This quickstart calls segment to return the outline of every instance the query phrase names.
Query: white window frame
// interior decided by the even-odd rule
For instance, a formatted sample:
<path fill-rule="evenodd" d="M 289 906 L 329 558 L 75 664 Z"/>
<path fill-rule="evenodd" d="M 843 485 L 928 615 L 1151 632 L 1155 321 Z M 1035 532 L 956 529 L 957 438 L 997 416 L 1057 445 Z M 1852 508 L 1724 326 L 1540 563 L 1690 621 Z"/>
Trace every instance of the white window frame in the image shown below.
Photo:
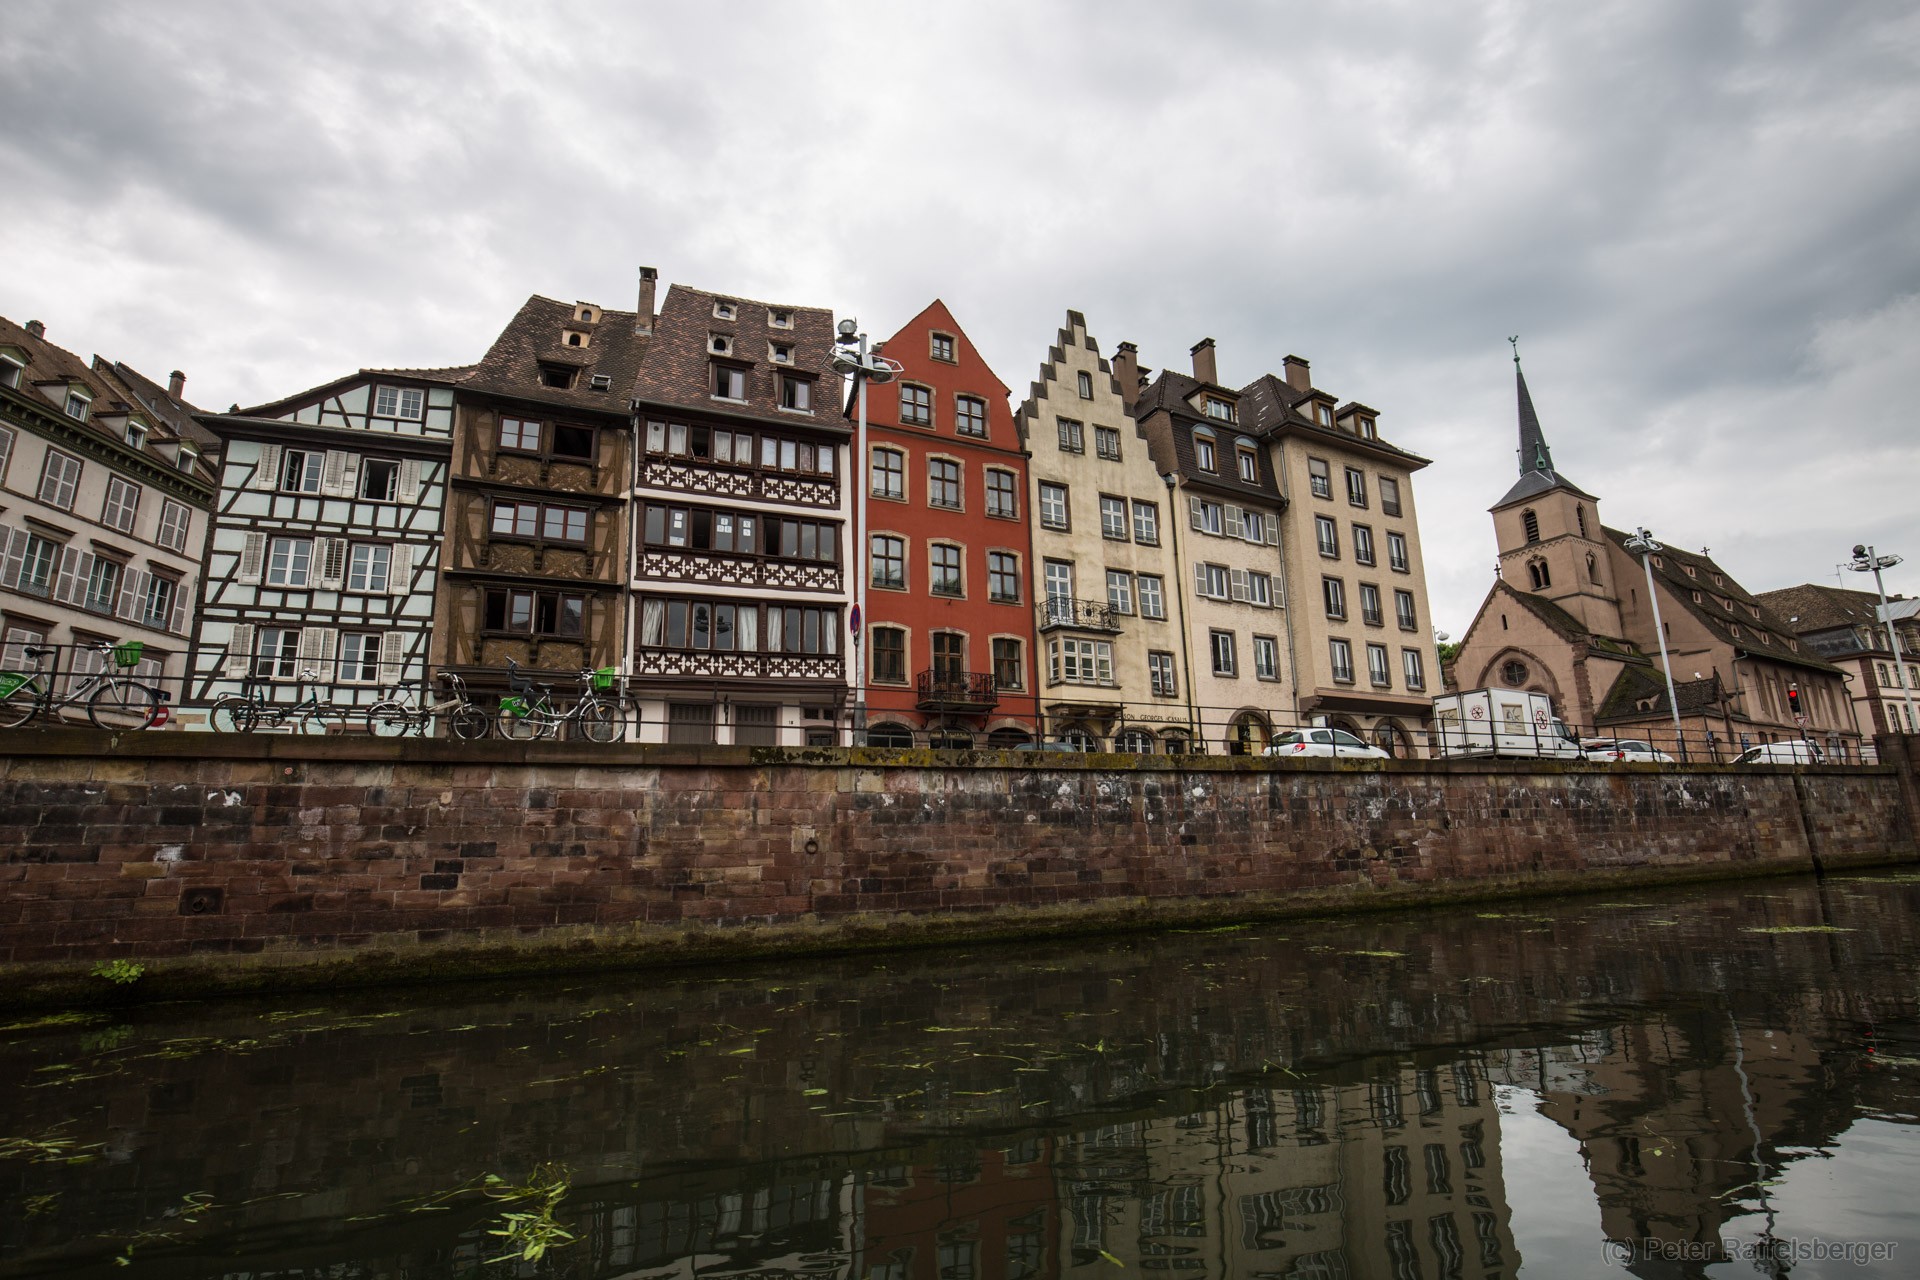
<path fill-rule="evenodd" d="M 872 496 L 896 500 L 905 500 L 905 455 L 903 451 L 885 446 L 873 446 L 871 450 L 869 488 Z M 891 466 L 884 469 L 878 465 L 883 456 L 890 460 Z M 890 482 L 883 487 L 883 479 Z"/>
<path fill-rule="evenodd" d="M 1156 503 L 1134 500 L 1131 502 L 1134 541 L 1143 545 L 1159 545 L 1158 522 L 1158 508 Z"/>
<path fill-rule="evenodd" d="M 1163 581 L 1159 575 L 1137 574 L 1135 580 L 1140 616 L 1144 618 L 1162 619 L 1166 617 Z"/>
<path fill-rule="evenodd" d="M 1109 608 L 1117 614 L 1132 616 L 1135 611 L 1134 604 L 1135 584 L 1133 575 L 1127 571 L 1108 569 L 1106 574 L 1107 599 Z"/>
<path fill-rule="evenodd" d="M 268 538 L 266 563 L 262 580 L 264 585 L 279 588 L 301 590 L 310 588 L 314 575 L 313 557 L 315 548 L 314 539 L 281 536 Z M 300 563 L 304 550 L 304 566 Z M 297 569 L 299 577 L 294 580 Z"/>
<path fill-rule="evenodd" d="M 1278 643 L 1276 638 L 1262 635 L 1254 635 L 1252 639 L 1254 674 L 1257 679 L 1276 682 L 1279 678 L 1278 657 Z"/>
<path fill-rule="evenodd" d="M 1040 524 L 1047 529 L 1065 531 L 1070 529 L 1069 488 L 1065 485 L 1042 481 L 1038 486 L 1040 514 Z"/>
<path fill-rule="evenodd" d="M 1128 540 L 1129 528 L 1127 500 L 1114 495 L 1102 494 L 1099 498 L 1101 532 L 1104 539 L 1124 542 Z"/>
<path fill-rule="evenodd" d="M 1237 678 L 1237 654 L 1234 631 L 1209 629 L 1209 648 L 1213 675 L 1222 678 Z"/>
<path fill-rule="evenodd" d="M 393 558 L 391 544 L 375 542 L 354 542 L 350 548 L 349 563 L 345 589 L 355 594 L 387 594 L 390 590 Z"/>

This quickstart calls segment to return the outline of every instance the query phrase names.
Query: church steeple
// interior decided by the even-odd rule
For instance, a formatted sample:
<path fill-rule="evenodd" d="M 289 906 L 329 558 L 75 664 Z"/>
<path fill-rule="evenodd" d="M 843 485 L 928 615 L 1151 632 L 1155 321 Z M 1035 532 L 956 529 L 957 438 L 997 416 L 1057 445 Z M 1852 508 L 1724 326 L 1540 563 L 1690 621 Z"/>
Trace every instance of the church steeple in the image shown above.
<path fill-rule="evenodd" d="M 1519 431 L 1518 466 L 1519 478 L 1493 510 L 1557 489 L 1563 489 L 1590 498 L 1556 471 L 1525 378 L 1517 351 L 1517 336 L 1508 340 L 1514 345 Z"/>

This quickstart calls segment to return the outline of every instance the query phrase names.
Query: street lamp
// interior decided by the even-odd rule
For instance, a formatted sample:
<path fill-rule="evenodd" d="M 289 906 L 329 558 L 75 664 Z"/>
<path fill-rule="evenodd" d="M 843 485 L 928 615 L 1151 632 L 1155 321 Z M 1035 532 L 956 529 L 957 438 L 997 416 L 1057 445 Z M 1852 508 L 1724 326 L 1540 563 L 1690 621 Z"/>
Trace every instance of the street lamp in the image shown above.
<path fill-rule="evenodd" d="M 1651 555 L 1663 549 L 1647 529 L 1641 528 L 1633 535 L 1624 540 L 1624 549 L 1642 556 L 1650 600 L 1653 610 L 1656 631 L 1671 709 L 1677 747 L 1682 759 L 1686 759 L 1686 751 L 1675 690 L 1656 591 L 1651 572 Z"/>
<path fill-rule="evenodd" d="M 1889 612 L 1881 570 L 1902 563 L 1903 557 L 1894 554 L 1876 555 L 1874 548 L 1866 545 L 1856 545 L 1853 549 L 1854 558 L 1849 567 L 1856 571 L 1873 573 L 1880 602 L 1879 616 L 1886 626 L 1892 653 L 1896 677 L 1903 692 L 1908 718 L 1908 731 L 1912 732 L 1920 722 L 1916 717 L 1913 691 L 1902 658 L 1896 626 Z"/>
<path fill-rule="evenodd" d="M 849 628 L 854 649 L 855 699 L 852 720 L 858 746 L 865 744 L 866 694 L 867 687 L 864 636 L 867 582 L 867 499 L 870 486 L 867 441 L 867 383 L 883 384 L 892 381 L 904 368 L 899 363 L 869 351 L 868 338 L 853 317 L 839 320 L 831 368 L 837 373 L 853 375 L 858 406 L 856 454 L 849 478 L 857 485 L 858 502 L 853 563 L 856 596 Z"/>

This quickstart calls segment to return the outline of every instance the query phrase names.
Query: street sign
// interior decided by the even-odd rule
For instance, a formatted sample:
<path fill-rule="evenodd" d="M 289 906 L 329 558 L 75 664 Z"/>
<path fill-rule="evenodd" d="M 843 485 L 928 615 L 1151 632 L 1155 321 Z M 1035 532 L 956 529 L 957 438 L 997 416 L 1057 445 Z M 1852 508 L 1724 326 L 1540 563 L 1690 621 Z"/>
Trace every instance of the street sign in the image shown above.
<path fill-rule="evenodd" d="M 855 603 L 850 612 L 850 634 L 857 636 L 861 635 L 862 617 L 859 605 Z"/>

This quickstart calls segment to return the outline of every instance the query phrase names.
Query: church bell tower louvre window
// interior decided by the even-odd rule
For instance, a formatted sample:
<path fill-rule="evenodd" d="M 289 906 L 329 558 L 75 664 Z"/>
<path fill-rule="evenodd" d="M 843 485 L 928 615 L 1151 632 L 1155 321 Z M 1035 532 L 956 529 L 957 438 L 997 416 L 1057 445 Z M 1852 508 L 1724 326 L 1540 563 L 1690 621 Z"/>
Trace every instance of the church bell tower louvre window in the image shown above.
<path fill-rule="evenodd" d="M 1540 532 L 1537 514 L 1531 509 L 1523 511 L 1523 524 L 1526 543 L 1531 544 L 1540 542 Z"/>
<path fill-rule="evenodd" d="M 1545 560 L 1536 558 L 1528 562 L 1527 566 L 1532 589 L 1537 591 L 1548 587 L 1552 584 L 1549 569 Z"/>

